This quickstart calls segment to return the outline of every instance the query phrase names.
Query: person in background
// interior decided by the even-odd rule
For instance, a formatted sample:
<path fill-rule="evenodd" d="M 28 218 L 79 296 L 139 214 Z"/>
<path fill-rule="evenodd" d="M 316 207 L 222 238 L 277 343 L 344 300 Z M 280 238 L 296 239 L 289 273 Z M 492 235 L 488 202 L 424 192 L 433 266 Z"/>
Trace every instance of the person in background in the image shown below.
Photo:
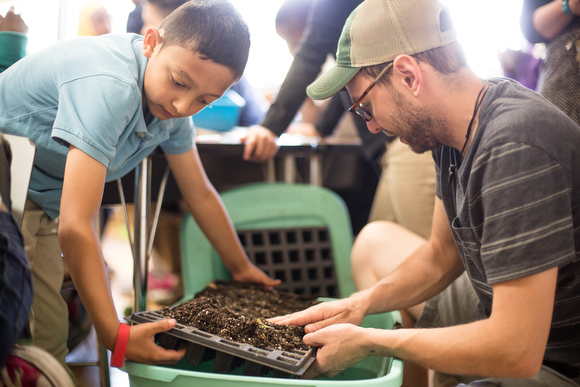
<path fill-rule="evenodd" d="M 145 0 L 132 0 L 135 7 L 129 14 L 127 20 L 127 24 L 126 31 L 129 33 L 133 33 L 140 34 L 143 27 L 142 11 L 143 5 L 142 5 Z"/>
<path fill-rule="evenodd" d="M 503 71 L 503 76 L 516 80 L 524 86 L 533 90 L 537 90 L 537 84 L 542 65 L 542 59 L 534 57 L 534 56 L 531 52 L 531 46 L 525 51 L 507 48 L 498 54 L 498 58 Z"/>
<path fill-rule="evenodd" d="M 186 349 L 166 350 L 156 345 L 154 335 L 174 327 L 175 319 L 129 327 L 119 322 L 112 298 L 95 223 L 106 181 L 113 181 L 129 172 L 160 145 L 189 209 L 232 273 L 234 280 L 257 282 L 271 287 L 278 284 L 251 263 L 244 251 L 222 202 L 205 174 L 193 141 L 195 134 L 190 117 L 223 94 L 243 74 L 249 52 L 249 31 L 240 14 L 226 0 L 192 0 L 175 12 L 157 28 L 149 28 L 145 36 L 130 34 L 68 39 L 25 57 L 0 74 L 0 132 L 29 137 L 37 147 L 22 228 L 34 280 L 34 294 L 30 324 L 35 344 L 47 350 L 66 367 L 66 341 L 68 334 L 67 307 L 60 294 L 63 278 L 63 257 L 103 346 L 113 352 L 113 366 L 121 366 L 125 357 L 135 361 L 156 364 L 175 363 L 184 356 Z M 186 32 L 181 26 L 185 24 L 193 26 Z"/>
<path fill-rule="evenodd" d="M 553 103 L 576 122 L 580 125 L 580 0 L 524 0 L 520 20 L 520 27 L 527 40 L 532 43 L 546 43 L 546 55 L 539 78 L 537 90 L 540 94 Z"/>
<path fill-rule="evenodd" d="M 298 45 L 294 59 L 277 96 L 260 125 L 249 128 L 243 157 L 247 160 L 262 161 L 274 157 L 278 149 L 276 143 L 277 137 L 288 129 L 292 121 L 306 99 L 306 86 L 316 79 L 329 55 L 335 56 L 338 41 L 344 22 L 350 13 L 362 1 L 358 0 L 317 0 L 312 2 L 303 36 L 293 26 L 291 14 L 295 13 L 302 17 L 304 12 L 297 6 L 305 4 L 288 0 L 280 10 L 279 23 L 283 25 L 283 29 L 278 29 L 279 33 L 288 40 L 289 48 Z M 369 215 L 369 221 L 387 220 L 396 222 L 425 238 L 429 237 L 434 203 L 435 177 L 431 157 L 427 155 L 417 155 L 395 137 L 373 136 L 367 129 L 364 123 L 355 121 L 358 135 L 361 139 L 363 152 L 368 161 L 375 166 L 380 177 Z M 304 134 L 326 136 L 332 134 L 351 101 L 343 90 L 329 100 L 324 112 L 311 130 L 299 132 Z"/>
<path fill-rule="evenodd" d="M 28 320 L 28 315 L 32 303 L 33 289 L 32 277 L 24 247 L 24 240 L 18 224 L 11 213 L 10 202 L 10 177 L 11 153 L 10 146 L 0 133 L 0 265 L 0 307 L 2 311 L 0 318 L 0 369 L 2 369 L 11 350 L 16 341 L 21 337 L 27 326 Z"/>
<path fill-rule="evenodd" d="M 25 250 L 24 238 L 20 230 L 20 226 L 12 214 L 11 199 L 11 176 L 12 150 L 7 140 L 0 133 L 0 274 L 0 311 L 0 358 L 0 386 L 53 386 L 72 387 L 73 383 L 70 376 L 59 362 L 47 352 L 29 342 L 28 318 L 31 309 L 33 294 L 33 281 L 29 263 Z"/>
<path fill-rule="evenodd" d="M 275 24 L 277 33 L 287 44 L 289 53 L 294 57 L 304 36 L 304 32 L 307 26 L 308 19 L 314 0 L 286 0 L 279 9 L 276 15 Z M 316 136 L 321 137 L 321 133 L 317 131 L 315 124 L 323 114 L 328 114 L 325 108 L 326 103 L 320 104 L 307 97 L 306 97 L 295 118 L 289 126 L 285 133 L 292 134 L 298 134 L 308 136 Z M 324 63 L 333 62 L 333 58 L 330 54 L 328 60 Z M 345 111 L 341 108 L 340 116 Z M 335 97 L 340 99 L 340 95 Z M 331 132 L 333 131 L 334 127 L 332 127 Z"/>
<path fill-rule="evenodd" d="M 28 41 L 27 32 L 28 34 L 28 27 L 20 15 L 14 12 L 14 7 L 11 7 L 4 16 L 0 15 L 0 72 L 2 72 L 26 55 L 26 49 Z"/>
<path fill-rule="evenodd" d="M 98 36 L 110 33 L 111 31 L 111 24 L 108 12 L 104 5 L 98 0 L 87 0 L 81 7 L 79 14 L 79 23 L 77 36 Z"/>
<path fill-rule="evenodd" d="M 270 320 L 277 323 L 305 326 L 304 343 L 318 348 L 316 360 L 303 377 L 332 376 L 368 356 L 393 356 L 434 370 L 455 375 L 460 382 L 475 386 L 531 387 L 538 386 L 580 386 L 580 290 L 580 175 L 573 172 L 580 169 L 580 126 L 537 93 L 507 78 L 480 79 L 468 66 L 447 8 L 436 0 L 366 0 L 348 17 L 340 40 L 336 66 L 307 88 L 310 98 L 325 99 L 346 87 L 354 102 L 350 111 L 365 121 L 371 133 L 387 132 L 396 135 L 416 153 L 431 151 L 435 163 L 437 183 L 431 238 L 425 240 L 390 222 L 374 222 L 366 227 L 375 228 L 374 238 L 357 238 L 352 254 L 353 277 L 358 269 L 369 269 L 368 287 L 345 299 L 322 303 L 306 310 Z M 358 327 L 365 315 L 400 310 L 416 315 L 416 329 L 379 330 Z M 395 262 L 393 271 L 385 271 L 386 262 Z M 466 293 L 476 294 L 474 299 L 466 299 Z M 360 253 L 365 260 L 355 260 Z"/>

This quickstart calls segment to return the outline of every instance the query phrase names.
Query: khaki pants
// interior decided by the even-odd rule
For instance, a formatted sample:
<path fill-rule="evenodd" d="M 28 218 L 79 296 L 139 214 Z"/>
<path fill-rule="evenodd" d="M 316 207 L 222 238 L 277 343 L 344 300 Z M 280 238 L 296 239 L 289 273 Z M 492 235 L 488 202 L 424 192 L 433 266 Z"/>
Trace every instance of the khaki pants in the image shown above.
<path fill-rule="evenodd" d="M 58 218 L 53 220 L 41 209 L 32 202 L 27 200 L 22 226 L 22 230 L 25 240 L 25 248 L 32 270 L 33 276 L 34 294 L 31 312 L 29 318 L 30 327 L 34 344 L 50 353 L 70 372 L 64 360 L 68 352 L 67 346 L 68 330 L 68 311 L 67 306 L 60 293 L 63 281 L 63 260 L 58 240 Z"/>
<path fill-rule="evenodd" d="M 368 221 L 385 220 L 394 222 L 421 236 L 426 239 L 430 237 L 435 197 L 435 167 L 431 152 L 426 152 L 422 154 L 416 154 L 406 145 L 397 138 L 387 145 L 387 150 L 382 159 L 382 172 L 377 188 Z"/>

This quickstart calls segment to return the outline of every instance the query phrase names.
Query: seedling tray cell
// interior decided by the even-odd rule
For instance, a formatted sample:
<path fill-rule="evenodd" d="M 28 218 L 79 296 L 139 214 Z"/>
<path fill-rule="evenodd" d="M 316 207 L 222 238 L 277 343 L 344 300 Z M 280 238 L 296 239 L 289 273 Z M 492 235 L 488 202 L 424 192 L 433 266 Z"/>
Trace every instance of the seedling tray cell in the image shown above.
<path fill-rule="evenodd" d="M 217 372 L 226 374 L 243 365 L 245 375 L 256 376 L 263 376 L 272 369 L 274 377 L 294 377 L 302 375 L 315 359 L 315 349 L 310 349 L 306 351 L 298 350 L 283 350 L 258 348 L 250 345 L 229 340 L 202 331 L 197 328 L 178 323 L 174 328 L 157 336 L 157 342 L 165 349 L 177 349 L 184 341 L 187 346 L 186 360 L 191 363 L 197 365 L 215 358 L 214 370 Z M 124 318 L 136 324 L 159 321 L 168 318 L 153 311 L 146 311 L 133 314 Z"/>

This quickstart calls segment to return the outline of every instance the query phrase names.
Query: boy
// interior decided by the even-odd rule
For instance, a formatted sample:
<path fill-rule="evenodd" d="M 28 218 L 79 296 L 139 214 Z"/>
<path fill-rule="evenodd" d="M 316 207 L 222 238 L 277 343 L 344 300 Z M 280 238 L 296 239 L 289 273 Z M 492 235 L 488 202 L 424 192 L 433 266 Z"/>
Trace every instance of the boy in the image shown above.
<path fill-rule="evenodd" d="M 202 168 L 194 143 L 194 133 L 190 117 L 221 96 L 243 73 L 249 50 L 249 32 L 239 13 L 225 0 L 198 0 L 189 2 L 177 10 L 157 28 L 149 28 L 144 35 L 112 35 L 67 40 L 24 58 L 0 75 L 0 132 L 27 136 L 36 144 L 37 150 L 23 225 L 27 252 L 32 266 L 35 290 L 30 322 L 35 344 L 48 350 L 64 364 L 66 355 L 67 321 L 66 306 L 59 293 L 63 277 L 61 251 L 80 295 L 103 345 L 111 351 L 117 347 L 122 361 L 126 344 L 126 358 L 152 364 L 174 363 L 184 356 L 185 350 L 166 350 L 154 344 L 154 335 L 175 325 L 175 320 L 131 327 L 127 340 L 124 324 L 119 324 L 108 285 L 103 259 L 94 225 L 105 182 L 116 179 L 131 170 L 158 146 L 162 148 L 189 209 L 236 280 L 253 281 L 269 286 L 279 284 L 249 263 L 221 201 Z"/>

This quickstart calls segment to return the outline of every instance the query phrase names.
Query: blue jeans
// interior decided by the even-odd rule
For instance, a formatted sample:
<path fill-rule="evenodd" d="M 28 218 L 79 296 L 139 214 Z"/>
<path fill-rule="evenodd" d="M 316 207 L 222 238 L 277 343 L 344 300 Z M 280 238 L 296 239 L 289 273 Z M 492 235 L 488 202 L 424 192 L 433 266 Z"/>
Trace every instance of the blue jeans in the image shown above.
<path fill-rule="evenodd" d="M 0 369 L 4 364 L 8 355 L 12 349 L 14 343 L 21 335 L 27 323 L 33 296 L 33 285 L 30 265 L 24 247 L 24 239 L 14 218 L 6 212 L 0 211 L 0 333 Z"/>

